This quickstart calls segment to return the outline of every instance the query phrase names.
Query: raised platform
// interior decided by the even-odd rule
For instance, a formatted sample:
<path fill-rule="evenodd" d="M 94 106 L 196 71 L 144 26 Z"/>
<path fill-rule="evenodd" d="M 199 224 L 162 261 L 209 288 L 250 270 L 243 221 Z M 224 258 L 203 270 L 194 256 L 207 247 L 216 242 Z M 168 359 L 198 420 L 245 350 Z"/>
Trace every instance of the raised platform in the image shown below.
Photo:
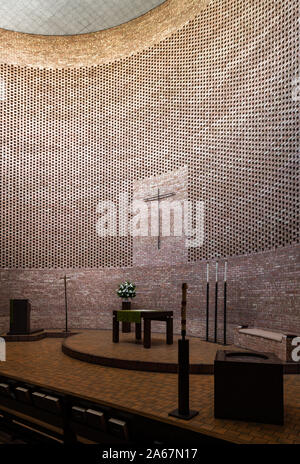
<path fill-rule="evenodd" d="M 62 348 L 63 353 L 78 360 L 110 367 L 143 371 L 148 371 L 166 373 L 177 373 L 177 341 L 180 336 L 174 336 L 174 341 L 173 345 L 166 345 L 165 334 L 153 333 L 151 348 L 145 349 L 141 340 L 137 343 L 133 333 L 124 333 L 120 334 L 120 343 L 112 343 L 112 332 L 108 330 L 90 330 L 81 333 L 63 341 Z M 188 337 L 190 341 L 190 372 L 193 374 L 213 374 L 214 370 L 214 361 L 216 353 L 219 349 L 241 350 L 233 346 L 225 346 L 204 341 L 195 337 Z"/>
<path fill-rule="evenodd" d="M 7 342 L 24 342 L 36 341 L 41 340 L 48 337 L 53 338 L 64 338 L 68 337 L 72 335 L 76 335 L 78 332 L 69 331 L 67 332 L 57 329 L 41 329 L 33 331 L 29 334 L 20 334 L 16 335 L 7 333 L 1 335 L 5 340 Z"/>

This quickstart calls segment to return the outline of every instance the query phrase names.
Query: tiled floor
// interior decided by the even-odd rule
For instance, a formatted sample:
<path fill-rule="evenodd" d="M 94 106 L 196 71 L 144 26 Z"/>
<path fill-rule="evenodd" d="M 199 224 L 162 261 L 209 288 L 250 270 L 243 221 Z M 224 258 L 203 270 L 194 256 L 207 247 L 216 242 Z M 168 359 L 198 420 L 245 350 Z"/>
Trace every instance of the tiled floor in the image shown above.
<path fill-rule="evenodd" d="M 168 417 L 168 412 L 177 407 L 177 376 L 173 374 L 167 374 L 131 371 L 109 368 L 86 363 L 70 358 L 61 352 L 61 340 L 48 338 L 43 340 L 34 342 L 12 342 L 7 344 L 7 361 L 0 364 L 0 373 L 22 378 L 27 381 L 86 397 L 149 416 L 181 425 L 203 433 L 207 433 L 236 442 L 249 443 L 300 443 L 300 375 L 285 376 L 285 426 L 279 426 L 215 419 L 213 413 L 213 376 L 199 375 L 194 375 L 190 377 L 191 408 L 199 411 L 199 415 L 188 422 Z"/>
<path fill-rule="evenodd" d="M 134 361 L 141 361 L 149 363 L 170 363 L 177 364 L 178 356 L 177 340 L 180 336 L 174 336 L 174 342 L 171 346 L 166 344 L 166 338 L 165 334 L 155 333 L 151 334 L 151 349 L 145 349 L 142 340 L 136 343 L 133 323 L 131 333 L 120 333 L 120 338 L 119 343 L 112 343 L 112 332 L 109 330 L 91 330 L 83 331 L 79 334 L 68 338 L 64 343 L 69 348 L 80 353 L 90 354 L 95 356 L 99 356 L 110 359 L 110 358 Z M 217 345 L 213 343 L 203 341 L 195 337 L 189 337 L 190 353 L 190 363 L 197 365 L 202 364 L 209 365 L 213 365 L 217 350 L 225 348 L 221 345 Z M 226 346 L 226 350 L 242 350 L 230 344 L 230 346 Z"/>

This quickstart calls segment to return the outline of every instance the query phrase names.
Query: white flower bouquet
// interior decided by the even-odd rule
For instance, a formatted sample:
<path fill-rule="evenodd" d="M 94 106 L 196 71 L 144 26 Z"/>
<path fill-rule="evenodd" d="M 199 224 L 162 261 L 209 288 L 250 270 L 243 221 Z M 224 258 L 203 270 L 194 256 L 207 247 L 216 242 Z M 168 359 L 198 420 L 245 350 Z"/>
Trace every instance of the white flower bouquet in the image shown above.
<path fill-rule="evenodd" d="M 133 298 L 136 296 L 136 290 L 135 292 L 136 287 L 135 284 L 127 281 L 125 282 L 120 284 L 118 291 L 117 289 L 117 294 L 120 298 L 124 299 Z"/>

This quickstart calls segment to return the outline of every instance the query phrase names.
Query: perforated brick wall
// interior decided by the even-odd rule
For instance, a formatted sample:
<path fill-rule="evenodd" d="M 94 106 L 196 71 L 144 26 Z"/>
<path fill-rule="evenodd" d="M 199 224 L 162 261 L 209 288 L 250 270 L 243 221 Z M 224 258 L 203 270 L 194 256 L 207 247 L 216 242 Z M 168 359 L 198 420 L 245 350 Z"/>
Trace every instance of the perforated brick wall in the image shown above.
<path fill-rule="evenodd" d="M 181 169 L 158 176 L 154 176 L 140 181 L 134 182 L 133 187 L 133 199 L 145 201 L 145 199 L 156 197 L 159 188 L 159 196 L 174 194 L 170 197 L 162 198 L 159 202 L 155 201 L 146 202 L 146 208 L 138 211 L 139 217 L 139 227 L 145 220 L 148 226 L 148 231 L 154 231 L 156 235 L 148 236 L 138 236 L 133 238 L 133 266 L 146 266 L 150 264 L 154 266 L 183 263 L 187 261 L 187 256 L 188 248 L 186 245 L 186 238 L 184 224 L 184 209 L 182 205 L 187 198 L 188 172 L 187 168 L 182 167 Z M 177 221 L 176 231 L 174 227 L 174 221 Z M 170 226 L 168 231 L 166 225 Z"/>
<path fill-rule="evenodd" d="M 101 238 L 96 235 L 97 205 L 101 199 L 116 199 L 125 184 L 131 195 L 134 181 L 176 170 L 185 165 L 189 167 L 189 199 L 204 200 L 206 205 L 205 239 L 203 247 L 189 250 L 189 261 L 251 253 L 285 246 L 298 241 L 299 220 L 298 199 L 299 192 L 297 164 L 298 136 L 298 103 L 292 100 L 293 79 L 298 75 L 298 1 L 276 2 L 272 0 L 215 0 L 199 15 L 180 30 L 150 49 L 124 59 L 103 65 L 73 69 L 41 69 L 0 64 L 0 75 L 6 85 L 6 98 L 0 100 L 1 180 L 3 206 L 1 216 L 1 268 L 91 268 L 132 266 L 132 238 Z"/>

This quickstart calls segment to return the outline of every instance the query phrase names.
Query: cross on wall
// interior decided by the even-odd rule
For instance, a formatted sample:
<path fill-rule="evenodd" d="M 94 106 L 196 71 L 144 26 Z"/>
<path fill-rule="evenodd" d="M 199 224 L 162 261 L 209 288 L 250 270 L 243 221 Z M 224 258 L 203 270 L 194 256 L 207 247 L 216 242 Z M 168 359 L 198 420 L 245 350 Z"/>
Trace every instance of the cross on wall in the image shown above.
<path fill-rule="evenodd" d="M 160 194 L 160 189 L 158 187 L 157 191 L 157 194 L 151 197 L 145 198 L 144 201 L 146 202 L 157 201 L 158 215 L 158 228 L 157 245 L 158 249 L 160 249 L 161 243 L 161 215 L 159 205 L 160 200 L 171 197 L 177 195 L 173 192 L 164 194 Z"/>

